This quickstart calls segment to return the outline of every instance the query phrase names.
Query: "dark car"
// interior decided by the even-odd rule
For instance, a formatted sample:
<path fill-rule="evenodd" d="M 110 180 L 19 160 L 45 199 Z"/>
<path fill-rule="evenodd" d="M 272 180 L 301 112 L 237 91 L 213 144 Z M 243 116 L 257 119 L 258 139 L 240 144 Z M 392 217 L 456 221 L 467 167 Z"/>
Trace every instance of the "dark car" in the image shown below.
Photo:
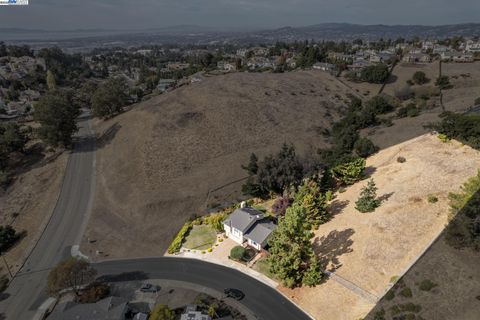
<path fill-rule="evenodd" d="M 245 294 L 241 291 L 237 289 L 232 288 L 228 288 L 224 290 L 224 293 L 227 297 L 232 298 L 236 300 L 242 300 L 245 296 Z"/>
<path fill-rule="evenodd" d="M 148 284 L 150 283 L 144 283 L 146 284 L 142 284 L 141 288 L 140 286 L 140 291 L 143 292 L 158 292 L 160 289 L 160 287 L 156 285 Z"/>

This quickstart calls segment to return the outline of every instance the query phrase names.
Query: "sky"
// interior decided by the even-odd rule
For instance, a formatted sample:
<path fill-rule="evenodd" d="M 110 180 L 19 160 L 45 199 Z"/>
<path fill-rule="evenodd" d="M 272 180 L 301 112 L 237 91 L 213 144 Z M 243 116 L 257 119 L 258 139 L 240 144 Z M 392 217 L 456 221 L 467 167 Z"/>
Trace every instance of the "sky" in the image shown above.
<path fill-rule="evenodd" d="M 303 26 L 328 22 L 343 22 L 365 24 L 416 24 L 433 25 L 472 22 L 480 22 L 480 0 L 302 0 L 30 0 L 29 6 L 0 6 L 0 28 L 16 28 L 58 30 L 91 29 L 144 29 L 180 25 L 195 25 L 219 28 L 239 28 L 250 29 L 273 28 L 287 26 Z"/>

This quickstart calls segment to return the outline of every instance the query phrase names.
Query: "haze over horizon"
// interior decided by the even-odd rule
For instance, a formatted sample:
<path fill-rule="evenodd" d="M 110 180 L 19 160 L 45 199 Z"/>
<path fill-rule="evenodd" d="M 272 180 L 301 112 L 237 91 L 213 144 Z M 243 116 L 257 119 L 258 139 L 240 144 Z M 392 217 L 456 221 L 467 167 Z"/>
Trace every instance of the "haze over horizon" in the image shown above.
<path fill-rule="evenodd" d="M 454 6 L 447 0 L 407 0 L 390 3 L 385 7 L 385 0 L 219 0 L 145 0 L 141 2 L 122 0 L 38 0 L 30 0 L 30 6 L 0 6 L 0 28 L 44 29 L 52 31 L 86 29 L 133 30 L 138 29 L 161 28 L 182 25 L 195 25 L 216 28 L 243 29 L 277 28 L 287 26 L 297 27 L 330 22 L 341 22 L 357 24 L 414 25 L 438 25 L 480 22 L 478 18 L 480 11 L 480 0 L 457 0 Z"/>

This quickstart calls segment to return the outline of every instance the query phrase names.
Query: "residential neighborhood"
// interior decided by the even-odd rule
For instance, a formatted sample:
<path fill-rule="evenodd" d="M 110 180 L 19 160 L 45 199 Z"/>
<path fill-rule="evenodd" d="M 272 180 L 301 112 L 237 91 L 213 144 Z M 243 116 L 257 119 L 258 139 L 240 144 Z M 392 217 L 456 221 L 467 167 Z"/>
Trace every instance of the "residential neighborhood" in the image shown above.
<path fill-rule="evenodd" d="M 480 242 L 480 23 L 463 23 L 475 9 L 461 5 L 428 4 L 429 12 L 419 12 L 428 3 L 348 6 L 310 1 L 277 5 L 263 1 L 227 1 L 221 4 L 180 2 L 135 4 L 128 2 L 67 4 L 52 0 L 48 3 L 0 2 L 0 215 L 0 320 L 308 320 L 478 320 L 480 305 L 478 262 Z M 17 4 L 25 10 L 3 11 Z"/>

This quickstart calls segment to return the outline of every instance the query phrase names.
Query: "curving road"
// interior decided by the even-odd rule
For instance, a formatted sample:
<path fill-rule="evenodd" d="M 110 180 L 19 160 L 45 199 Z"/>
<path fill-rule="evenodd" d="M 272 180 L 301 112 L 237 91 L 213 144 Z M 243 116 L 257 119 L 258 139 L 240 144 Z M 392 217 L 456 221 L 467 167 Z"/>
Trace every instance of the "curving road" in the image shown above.
<path fill-rule="evenodd" d="M 95 137 L 91 129 L 91 121 L 88 113 L 83 113 L 78 122 L 79 130 L 74 139 L 74 148 L 69 158 L 62 186 L 56 206 L 48 223 L 39 240 L 27 259 L 24 265 L 17 274 L 3 295 L 3 299 L 0 303 L 0 314 L 4 314 L 7 319 L 31 319 L 34 315 L 36 310 L 46 298 L 45 287 L 49 269 L 70 254 L 71 247 L 79 243 L 84 227 L 91 202 L 94 184 L 95 142 Z"/>
<path fill-rule="evenodd" d="M 245 298 L 240 302 L 256 315 L 258 319 L 267 320 L 295 320 L 312 319 L 274 289 L 251 277 L 236 270 L 218 265 L 194 259 L 165 257 L 163 258 L 153 258 L 126 260 L 110 261 L 99 263 L 95 265 L 100 275 L 117 275 L 113 277 L 105 277 L 110 280 L 153 279 L 161 279 L 182 281 L 197 284 L 221 292 L 226 288 L 236 288 L 245 293 Z"/>
<path fill-rule="evenodd" d="M 95 136 L 91 129 L 91 121 L 88 113 L 84 113 L 78 121 L 79 131 L 75 138 L 74 148 L 69 158 L 61 191 L 56 206 L 48 223 L 39 240 L 24 264 L 0 299 L 0 319 L 4 316 L 8 319 L 32 319 L 37 309 L 47 298 L 45 287 L 49 270 L 60 261 L 71 255 L 71 249 L 80 242 L 89 213 L 93 197 L 95 178 Z M 275 290 L 259 281 L 233 269 L 197 260 L 182 258 L 152 258 L 144 259 L 110 261 L 95 264 L 95 268 L 104 276 L 109 275 L 111 280 L 133 276 L 189 282 L 222 292 L 225 287 L 238 288 L 246 294 L 241 303 L 257 315 L 258 319 L 293 320 L 310 319 L 307 315 Z"/>

